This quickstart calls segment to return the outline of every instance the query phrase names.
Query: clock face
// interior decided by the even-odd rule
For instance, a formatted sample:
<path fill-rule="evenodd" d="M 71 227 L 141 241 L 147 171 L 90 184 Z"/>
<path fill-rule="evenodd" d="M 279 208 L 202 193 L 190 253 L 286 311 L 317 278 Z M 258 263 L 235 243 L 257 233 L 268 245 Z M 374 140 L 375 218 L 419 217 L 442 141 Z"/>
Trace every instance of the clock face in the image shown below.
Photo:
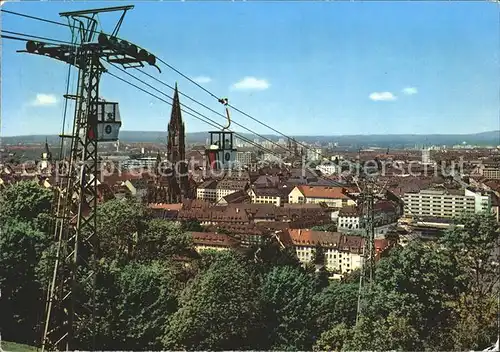
<path fill-rule="evenodd" d="M 112 131 L 112 127 L 110 125 L 106 125 L 105 129 L 105 133 L 108 134 L 110 134 Z"/>
<path fill-rule="evenodd" d="M 230 153 L 226 153 L 225 156 L 225 160 L 228 161 L 230 160 L 231 156 L 231 154 Z"/>

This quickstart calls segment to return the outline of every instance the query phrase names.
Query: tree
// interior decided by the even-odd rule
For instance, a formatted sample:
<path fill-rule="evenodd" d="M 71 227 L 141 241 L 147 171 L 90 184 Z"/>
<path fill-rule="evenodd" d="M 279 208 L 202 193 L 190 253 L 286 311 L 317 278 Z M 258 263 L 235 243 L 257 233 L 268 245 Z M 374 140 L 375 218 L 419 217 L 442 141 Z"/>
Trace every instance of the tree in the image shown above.
<path fill-rule="evenodd" d="M 0 194 L 0 224 L 5 223 L 10 219 L 31 222 L 38 228 L 43 231 L 48 231 L 48 227 L 50 219 L 50 214 L 54 197 L 54 195 L 52 191 L 41 186 L 35 181 L 21 181 L 8 186 Z"/>
<path fill-rule="evenodd" d="M 191 236 L 182 229 L 182 227 L 174 223 L 160 219 L 152 219 L 145 223 L 143 231 L 138 237 L 137 245 L 135 253 L 135 257 L 140 260 L 164 259 L 176 255 L 183 255 L 191 253 L 193 246 Z"/>
<path fill-rule="evenodd" d="M 356 319 L 358 295 L 359 287 L 357 283 L 347 284 L 336 282 L 332 282 L 323 290 L 315 295 L 313 301 L 314 307 L 315 325 L 316 333 L 318 336 L 339 324 L 343 324 L 349 328 L 354 326 Z"/>
<path fill-rule="evenodd" d="M 313 299 L 315 292 L 314 278 L 308 275 L 302 269 L 286 266 L 273 268 L 264 278 L 262 285 L 262 301 L 264 309 L 264 319 L 267 335 L 267 340 L 269 345 L 267 349 L 288 350 L 310 350 L 312 346 L 314 337 L 313 324 L 314 319 L 313 310 Z"/>
<path fill-rule="evenodd" d="M 363 350 L 382 351 L 393 350 L 408 351 L 421 350 L 418 343 L 418 333 L 410 323 L 408 318 L 399 316 L 395 313 L 391 312 L 387 318 L 381 318 L 375 321 L 368 318 L 361 318 L 354 330 L 349 334 L 344 332 L 343 336 L 342 345 L 343 349 L 350 350 Z"/>
<path fill-rule="evenodd" d="M 161 337 L 169 318 L 177 309 L 177 297 L 183 285 L 176 279 L 176 267 L 166 262 L 155 261 L 147 263 L 132 262 L 123 266 L 116 263 L 103 264 L 100 269 L 97 299 L 99 333 L 97 339 L 99 349 L 112 350 L 161 350 Z"/>
<path fill-rule="evenodd" d="M 36 277 L 36 268 L 43 252 L 50 242 L 49 228 L 51 217 L 50 213 L 53 199 L 53 192 L 44 188 L 33 181 L 23 181 L 7 186 L 0 194 L 0 285 L 2 296 L 0 303 L 0 324 L 3 328 L 3 337 L 15 341 L 27 343 L 33 343 L 36 337 L 36 329 L 39 316 L 43 310 L 43 305 L 41 301 L 43 291 Z"/>
<path fill-rule="evenodd" d="M 225 252 L 218 257 L 205 272 L 200 273 L 184 291 L 180 299 L 180 307 L 169 321 L 162 341 L 166 349 L 211 350 L 237 350 L 259 348 L 260 339 L 259 335 L 261 327 L 260 323 L 259 288 L 256 280 L 247 264 L 239 255 L 233 252 Z"/>
<path fill-rule="evenodd" d="M 191 220 L 183 221 L 182 224 L 182 230 L 188 232 L 205 232 L 205 228 L 201 225 L 199 221 L 195 219 L 189 219 Z"/>
<path fill-rule="evenodd" d="M 445 252 L 454 260 L 464 273 L 467 289 L 463 291 L 457 303 L 458 317 L 454 337 L 456 349 L 472 348 L 479 349 L 491 343 L 496 337 L 496 327 L 495 300 L 498 294 L 498 285 L 500 277 L 499 271 L 500 254 L 498 246 L 499 236 L 499 228 L 495 218 L 489 214 L 464 215 L 456 219 L 456 226 L 448 230 L 439 241 Z"/>
<path fill-rule="evenodd" d="M 352 331 L 345 323 L 341 323 L 322 333 L 319 339 L 318 339 L 313 347 L 313 351 L 342 351 L 345 343 L 352 338 Z"/>
<path fill-rule="evenodd" d="M 32 344 L 36 337 L 36 328 L 39 316 L 43 312 L 42 295 L 42 288 L 36 278 L 36 267 L 42 253 L 48 242 L 47 234 L 38 230 L 32 223 L 15 219 L 11 219 L 2 225 L 0 236 L 0 285 L 2 297 L 0 301 L 0 324 L 3 328 L 3 338 L 13 341 Z"/>
<path fill-rule="evenodd" d="M 366 298 L 363 310 L 366 324 L 374 324 L 381 319 L 386 319 L 391 313 L 398 312 L 397 316 L 392 317 L 399 325 L 404 319 L 404 324 L 409 324 L 416 333 L 412 342 L 418 349 L 431 348 L 446 350 L 452 348 L 449 337 L 452 330 L 455 318 L 454 304 L 465 288 L 462 273 L 456 262 L 435 244 L 425 244 L 419 241 L 413 241 L 408 246 L 394 250 L 389 257 L 383 259 L 379 262 L 376 272 L 376 284 L 373 291 Z"/>
<path fill-rule="evenodd" d="M 144 230 L 145 226 L 145 222 L 148 218 L 148 213 L 146 208 L 141 204 L 132 200 L 114 199 L 106 202 L 98 206 L 97 211 L 97 229 L 100 245 L 100 256 L 108 258 L 119 258 L 123 260 L 127 258 L 132 258 L 134 254 L 134 248 L 137 242 L 139 236 Z"/>

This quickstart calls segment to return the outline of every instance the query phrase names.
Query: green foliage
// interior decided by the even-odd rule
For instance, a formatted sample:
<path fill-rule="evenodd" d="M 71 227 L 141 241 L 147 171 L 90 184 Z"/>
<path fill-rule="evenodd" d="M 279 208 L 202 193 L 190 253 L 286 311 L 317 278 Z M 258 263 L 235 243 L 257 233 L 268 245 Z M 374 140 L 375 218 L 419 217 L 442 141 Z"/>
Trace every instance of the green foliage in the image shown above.
<path fill-rule="evenodd" d="M 13 219 L 21 221 L 33 222 L 40 230 L 47 230 L 48 222 L 54 196 L 53 192 L 41 186 L 36 181 L 22 181 L 10 185 L 0 192 L 0 224 L 1 224 Z"/>
<path fill-rule="evenodd" d="M 448 334 L 453 327 L 454 317 L 454 311 L 452 302 L 456 301 L 465 288 L 462 273 L 454 261 L 443 251 L 439 250 L 438 246 L 431 244 L 426 245 L 418 241 L 414 241 L 407 246 L 394 251 L 391 256 L 382 260 L 376 272 L 377 288 L 365 310 L 372 321 L 387 317 L 389 313 L 397 311 L 399 316 L 409 318 L 406 322 L 412 325 L 418 335 L 418 340 L 429 346 L 447 348 L 451 347 L 440 344 L 448 342 L 442 338 L 442 334 Z M 437 330 L 441 334 L 436 335 Z"/>
<path fill-rule="evenodd" d="M 137 246 L 135 252 L 135 257 L 139 260 L 165 259 L 175 255 L 183 255 L 191 253 L 192 247 L 192 237 L 187 233 L 182 230 L 182 227 L 174 223 L 161 219 L 152 219 L 146 223 L 142 233 L 138 235 Z"/>
<path fill-rule="evenodd" d="M 299 267 L 300 263 L 296 255 L 294 248 L 286 247 L 288 248 L 283 248 L 272 238 L 266 238 L 262 244 L 253 246 L 244 251 L 245 258 L 251 263 L 255 264 L 254 269 L 261 274 L 266 273 L 278 266 L 286 266 Z"/>
<path fill-rule="evenodd" d="M 319 335 L 331 328 L 339 324 L 343 324 L 350 329 L 355 324 L 357 308 L 358 294 L 359 288 L 358 284 L 344 284 L 337 282 L 332 282 L 329 286 L 314 296 L 313 301 L 315 310 L 314 315 L 316 318 L 315 327 L 317 335 Z"/>
<path fill-rule="evenodd" d="M 186 288 L 181 297 L 179 309 L 171 318 L 165 331 L 163 342 L 166 349 L 211 350 L 238 350 L 254 348 L 259 345 L 260 311 L 258 297 L 259 288 L 256 281 L 248 267 L 240 257 L 230 252 L 218 257 L 203 275 L 196 277 L 192 283 Z"/>
<path fill-rule="evenodd" d="M 183 221 L 182 224 L 182 230 L 186 232 L 205 232 L 205 228 L 200 224 L 200 222 L 195 219 L 190 219 L 192 220 Z"/>
<path fill-rule="evenodd" d="M 177 296 L 183 285 L 177 280 L 174 268 L 166 263 L 157 261 L 146 264 L 132 263 L 121 266 L 114 264 L 101 267 L 99 278 L 99 292 L 98 296 L 99 308 L 99 325 L 98 348 L 109 350 L 161 350 L 160 338 L 169 316 L 177 310 Z"/>
<path fill-rule="evenodd" d="M 3 337 L 15 341 L 25 343 L 33 343 L 36 338 L 36 329 L 39 316 L 44 307 L 41 301 L 42 293 L 42 288 L 36 278 L 36 269 L 43 252 L 48 245 L 50 237 L 46 231 L 50 221 L 51 200 L 53 196 L 52 192 L 40 186 L 34 181 L 16 183 L 5 188 L 0 194 L 0 287 L 2 291 L 2 298 L 0 302 L 0 324 L 3 328 Z"/>
<path fill-rule="evenodd" d="M 341 324 L 335 325 L 330 329 L 322 333 L 320 337 L 316 342 L 312 349 L 315 351 L 342 351 L 344 344 L 352 338 L 352 331 L 346 324 L 342 323 Z"/>
<path fill-rule="evenodd" d="M 313 342 L 314 311 L 312 305 L 315 292 L 314 278 L 308 275 L 302 269 L 286 266 L 275 268 L 264 277 L 262 288 L 262 300 L 264 308 L 264 318 L 269 346 L 269 349 L 286 350 L 310 350 Z"/>
<path fill-rule="evenodd" d="M 262 244 L 242 251 L 205 251 L 198 255 L 193 250 L 191 237 L 186 230 L 199 231 L 198 223 L 189 222 L 179 225 L 163 220 L 151 218 L 146 207 L 132 200 L 112 200 L 98 207 L 98 237 L 101 243 L 95 294 L 97 319 L 96 348 L 104 350 L 155 350 L 166 349 L 215 350 L 271 349 L 288 350 L 451 350 L 482 349 L 496 340 L 496 296 L 498 292 L 498 256 L 494 251 L 499 232 L 497 224 L 491 216 L 483 214 L 457 219 L 466 226 L 452 228 L 436 243 L 411 242 L 407 247 L 397 247 L 377 263 L 375 279 L 371 290 L 363 296 L 360 320 L 356 323 L 358 297 L 359 269 L 347 275 L 342 282 L 327 283 L 327 272 L 318 268 L 324 264 L 324 252 L 317 246 L 312 263 L 303 270 L 293 248 L 283 248 L 271 237 Z M 52 267 L 57 245 L 49 228 L 52 193 L 33 182 L 22 182 L 5 188 L 0 195 L 0 285 L 2 291 L 0 322 L 3 338 L 32 345 L 39 333 L 35 330 L 44 308 L 44 290 L 52 274 Z M 91 323 L 90 313 L 84 313 L 77 325 L 76 338 L 78 349 L 92 349 L 91 337 L 80 328 Z M 189 257 L 190 262 L 178 262 L 176 256 Z M 79 287 L 91 289 L 79 282 Z"/>
<path fill-rule="evenodd" d="M 143 232 L 148 215 L 147 210 L 143 205 L 133 200 L 117 199 L 113 199 L 99 206 L 97 213 L 98 234 L 100 243 L 100 256 L 107 258 L 116 258 L 124 260 L 134 257 L 134 248 L 137 242 L 138 235 Z"/>

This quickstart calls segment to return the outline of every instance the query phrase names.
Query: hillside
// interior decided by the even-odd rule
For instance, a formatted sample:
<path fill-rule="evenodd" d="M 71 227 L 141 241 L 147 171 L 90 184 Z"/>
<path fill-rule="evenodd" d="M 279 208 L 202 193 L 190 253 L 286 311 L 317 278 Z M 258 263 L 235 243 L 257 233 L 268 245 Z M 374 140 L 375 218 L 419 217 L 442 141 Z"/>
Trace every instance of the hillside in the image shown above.
<path fill-rule="evenodd" d="M 431 134 L 427 135 L 411 134 L 377 135 L 341 135 L 337 136 L 333 135 L 329 136 L 290 136 L 297 139 L 297 140 L 312 143 L 317 141 L 322 142 L 335 142 L 343 146 L 355 146 L 362 147 L 373 146 L 384 147 L 424 145 L 454 145 L 463 143 L 477 145 L 500 145 L 500 130 L 471 134 Z M 162 131 L 120 131 L 120 139 L 123 142 L 152 143 L 166 143 L 166 132 Z M 57 135 L 29 135 L 23 136 L 2 137 L 2 144 L 35 143 L 43 143 L 47 137 L 50 144 L 56 143 L 59 138 Z M 207 132 L 186 133 L 186 138 L 188 143 L 205 143 L 208 136 Z M 254 135 L 242 133 L 242 135 L 251 140 L 258 138 L 262 141 L 264 139 Z M 265 137 L 275 141 L 284 137 L 275 135 L 262 135 Z"/>

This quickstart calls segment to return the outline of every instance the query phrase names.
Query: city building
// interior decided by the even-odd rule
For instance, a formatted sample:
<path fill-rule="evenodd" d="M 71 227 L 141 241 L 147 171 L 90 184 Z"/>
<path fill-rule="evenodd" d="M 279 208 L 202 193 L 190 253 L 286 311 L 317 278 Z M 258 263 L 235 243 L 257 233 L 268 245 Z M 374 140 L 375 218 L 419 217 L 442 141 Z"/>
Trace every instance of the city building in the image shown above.
<path fill-rule="evenodd" d="M 328 206 L 338 208 L 356 204 L 356 202 L 346 194 L 347 190 L 343 187 L 327 186 L 300 185 L 293 188 L 293 190 L 289 193 L 288 200 L 290 204 L 307 204 L 311 203 L 315 204 L 324 203 Z"/>
<path fill-rule="evenodd" d="M 496 166 L 485 166 L 482 171 L 483 178 L 492 179 L 500 180 L 500 167 Z"/>
<path fill-rule="evenodd" d="M 331 175 L 335 174 L 339 171 L 341 167 L 339 165 L 333 164 L 324 164 L 326 165 L 321 164 L 323 165 L 318 165 L 316 168 L 316 170 L 320 171 L 322 174 L 327 175 Z"/>
<path fill-rule="evenodd" d="M 180 202 L 184 198 L 189 197 L 188 170 L 188 166 L 186 162 L 185 147 L 185 127 L 182 118 L 177 82 L 175 87 L 170 120 L 168 127 L 167 154 L 167 159 L 171 164 L 173 168 L 173 174 L 178 187 L 174 187 L 169 191 L 172 202 Z"/>
<path fill-rule="evenodd" d="M 328 232 L 298 229 L 292 229 L 288 231 L 297 256 L 300 262 L 304 264 L 310 263 L 313 259 L 317 246 L 319 246 L 323 249 L 325 262 L 324 262 L 325 268 L 329 271 L 340 274 L 346 274 L 361 267 L 361 258 L 364 242 L 362 236 L 345 236 L 336 232 Z"/>
<path fill-rule="evenodd" d="M 252 203 L 257 204 L 273 204 L 279 207 L 286 201 L 288 201 L 287 197 L 288 195 L 287 189 L 281 189 L 270 187 L 254 187 L 249 189 L 248 193 L 251 198 Z"/>
<path fill-rule="evenodd" d="M 374 221 L 375 233 L 376 237 L 385 235 L 389 230 L 396 226 L 399 217 L 398 206 L 389 201 L 379 201 L 374 204 Z M 337 227 L 339 232 L 347 232 L 360 233 L 363 229 L 361 209 L 355 206 L 346 206 L 348 207 L 341 208 L 338 214 L 337 223 L 338 223 Z"/>
<path fill-rule="evenodd" d="M 219 251 L 228 250 L 239 246 L 239 241 L 236 239 L 228 235 L 211 232 L 191 232 L 193 243 L 195 250 L 199 253 L 208 250 L 214 250 Z"/>
<path fill-rule="evenodd" d="M 216 180 L 208 180 L 200 184 L 197 188 L 197 193 L 196 197 L 197 199 L 209 201 L 214 202 L 217 200 L 217 194 L 216 190 L 217 182 Z"/>
<path fill-rule="evenodd" d="M 236 153 L 236 158 L 235 160 L 238 165 L 242 167 L 251 165 L 253 161 L 253 155 L 251 151 L 238 150 Z"/>
<path fill-rule="evenodd" d="M 463 190 L 449 189 L 427 189 L 417 192 L 411 192 L 405 193 L 403 198 L 405 205 L 404 212 L 406 217 L 419 216 L 426 216 L 451 218 L 466 213 L 472 213 L 489 212 L 491 208 L 491 195 L 485 192 L 474 192 L 468 189 Z"/>
<path fill-rule="evenodd" d="M 322 149 L 318 148 L 308 148 L 306 152 L 306 156 L 307 160 L 314 161 L 318 161 L 322 159 Z"/>

